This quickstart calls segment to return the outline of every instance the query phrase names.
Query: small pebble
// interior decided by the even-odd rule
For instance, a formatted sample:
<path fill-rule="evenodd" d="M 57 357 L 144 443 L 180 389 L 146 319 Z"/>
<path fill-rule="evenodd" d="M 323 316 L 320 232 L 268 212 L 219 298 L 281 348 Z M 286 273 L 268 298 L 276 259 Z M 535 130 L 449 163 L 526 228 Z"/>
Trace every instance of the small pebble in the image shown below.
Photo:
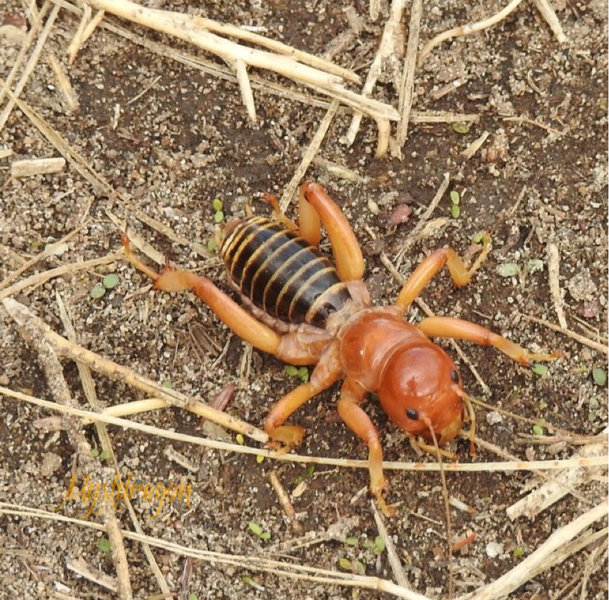
<path fill-rule="evenodd" d="M 490 558 L 494 558 L 504 553 L 503 545 L 499 543 L 495 542 L 489 542 L 485 547 L 486 553 Z"/>
<path fill-rule="evenodd" d="M 500 423 L 504 421 L 504 419 L 503 415 L 502 415 L 496 411 L 492 411 L 486 414 L 486 420 L 489 425 L 495 425 Z"/>

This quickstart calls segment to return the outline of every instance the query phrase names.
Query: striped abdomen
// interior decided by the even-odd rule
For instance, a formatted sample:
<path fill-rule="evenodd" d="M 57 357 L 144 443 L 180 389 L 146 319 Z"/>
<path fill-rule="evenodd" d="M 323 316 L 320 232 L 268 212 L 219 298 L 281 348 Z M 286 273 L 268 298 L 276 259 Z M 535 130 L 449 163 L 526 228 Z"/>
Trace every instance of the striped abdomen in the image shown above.
<path fill-rule="evenodd" d="M 351 297 L 346 284 L 340 281 L 336 271 L 328 259 L 320 255 L 316 248 L 294 233 L 285 229 L 282 225 L 262 217 L 251 217 L 229 223 L 226 228 L 220 251 L 231 279 L 246 297 L 268 314 L 285 322 L 296 323 L 306 322 L 320 327 L 324 326 L 329 315 L 343 306 Z"/>

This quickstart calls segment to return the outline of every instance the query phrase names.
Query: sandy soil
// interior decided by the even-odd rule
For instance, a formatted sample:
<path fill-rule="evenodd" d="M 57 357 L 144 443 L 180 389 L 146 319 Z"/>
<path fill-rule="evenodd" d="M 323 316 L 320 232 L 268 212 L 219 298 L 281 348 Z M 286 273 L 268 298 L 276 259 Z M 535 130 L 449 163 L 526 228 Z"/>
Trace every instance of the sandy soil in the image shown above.
<path fill-rule="evenodd" d="M 367 262 L 366 278 L 375 304 L 391 303 L 399 288 L 383 261 L 383 252 L 392 264 L 448 172 L 451 180 L 422 239 L 412 243 L 398 270 L 404 277 L 432 250 L 448 244 L 464 254 L 482 229 L 492 235 L 493 251 L 469 287 L 457 291 L 443 272 L 422 296 L 434 312 L 476 321 L 535 351 L 562 350 L 563 356 L 540 374 L 517 365 L 490 348 L 459 344 L 484 384 L 457 358 L 468 392 L 491 406 L 477 409 L 478 454 L 470 457 L 466 441 L 451 445 L 462 463 L 572 458 L 607 426 L 606 383 L 593 380 L 592 369 L 607 370 L 606 353 L 527 318 L 558 322 L 549 276 L 550 246 L 558 248 L 561 303 L 569 329 L 606 347 L 607 311 L 607 8 L 604 2 L 555 1 L 568 42 L 560 44 L 530 1 L 493 28 L 438 45 L 415 74 L 413 109 L 477 114 L 478 120 L 465 128 L 445 123 L 411 123 L 402 158 L 375 157 L 377 129 L 366 117 L 353 146 L 342 144 L 352 114 L 341 106 L 306 177 L 326 186 L 352 223 Z M 15 289 L 24 278 L 67 264 L 102 258 L 121 249 L 120 233 L 109 212 L 178 265 L 206 274 L 227 290 L 222 264 L 207 248 L 216 226 L 213 200 L 221 199 L 225 220 L 243 214 L 246 203 L 261 215 L 270 212 L 260 192 L 283 193 L 326 112 L 327 98 L 313 105 L 254 88 L 257 123 L 249 122 L 235 81 L 202 71 L 99 27 L 68 68 L 65 53 L 80 20 L 62 8 L 20 98 L 88 162 L 94 175 L 84 176 L 71 160 L 59 174 L 11 178 L 15 159 L 61 156 L 24 110 L 13 109 L 0 134 L 2 179 L 0 229 L 0 293 L 23 304 L 54 331 L 65 336 L 58 301 L 69 311 L 79 345 L 172 389 L 210 403 L 231 384 L 237 388 L 225 411 L 260 428 L 271 404 L 297 384 L 280 361 L 244 346 L 193 295 L 150 292 L 149 280 L 121 258 Z M 154 519 L 151 504 L 133 501 L 145 534 L 192 548 L 277 560 L 395 580 L 387 549 L 373 543 L 379 533 L 366 492 L 366 470 L 263 460 L 112 426 L 107 428 L 120 473 L 142 482 L 191 484 L 191 496 L 166 505 Z M 524 561 L 556 531 L 598 504 L 606 494 L 605 472 L 590 472 L 562 499 L 533 518 L 508 519 L 506 509 L 553 473 L 498 472 L 491 470 L 446 473 L 453 540 L 477 537 L 449 559 L 441 478 L 437 472 L 390 471 L 388 499 L 398 511 L 385 525 L 410 587 L 431 599 L 477 591 Z M 1 501 L 54 512 L 68 491 L 73 474 L 80 491 L 87 471 L 95 481 L 113 481 L 112 461 L 87 456 L 102 445 L 97 429 L 2 393 Z M 100 531 L 48 519 L 3 514 L 1 522 L 0 598 L 111 598 L 116 594 L 74 573 L 71 564 L 80 556 L 89 567 L 116 578 L 116 565 Z M 353 69 L 365 79 L 380 40 L 385 15 L 371 22 L 366 3 L 290 2 L 189 3 L 166 1 L 156 5 L 255 28 L 264 35 Z M 140 543 L 124 541 L 132 592 L 138 598 L 160 597 L 162 577 L 175 598 L 374 598 L 382 593 L 186 558 L 176 552 L 152 548 L 161 576 L 154 575 Z M 75 362 L 66 359 L 48 382 L 49 356 L 36 340 L 29 345 L 5 309 L 0 309 L 0 387 L 55 402 L 70 396 L 75 406 L 90 408 Z M 512 591 L 511 599 L 605 598 L 607 593 L 607 535 Z M 366 449 L 337 418 L 337 386 L 302 408 L 291 420 L 308 429 L 299 455 L 366 459 Z M 439 32 L 489 16 L 506 3 L 425 2 L 420 46 Z M 235 441 L 234 433 L 221 433 L 185 410 L 168 408 L 132 417 L 135 421 L 182 433 Z M 379 427 L 387 460 L 434 462 L 433 456 L 419 456 L 372 398 L 364 407 Z M 100 409 L 147 397 L 128 384 L 93 374 Z M 5 80 L 18 56 L 23 35 L 0 28 L 0 76 Z M 106 20 L 136 35 L 221 63 L 179 41 L 108 16 Z M 70 111 L 49 62 L 52 51 L 67 72 L 79 106 Z M 298 525 L 287 517 L 268 479 L 274 471 L 292 499 Z M 0 9 L 3 25 L 25 23 L 25 12 L 18 0 L 5 0 Z M 398 106 L 390 67 L 374 90 L 374 98 Z M 337 523 L 344 525 L 341 539 L 319 539 L 299 549 L 295 541 L 301 534 L 322 534 Z M 10 274 L 71 231 L 76 234 L 15 278 Z M 118 274 L 118 283 L 98 299 L 90 294 L 107 274 Z M 57 514 L 83 518 L 83 502 L 72 499 Z M 490 136 L 469 161 L 460 154 L 486 131 Z M 121 528 L 134 530 L 123 504 L 115 514 Z M 142 214 L 164 224 L 174 239 L 137 217 Z M 303 92 L 287 80 L 258 70 L 263 78 Z M 451 192 L 459 193 L 459 217 L 451 217 Z M 418 321 L 424 313 L 416 307 L 408 317 Z M 104 515 L 90 515 L 87 520 L 103 524 Z M 606 527 L 601 518 L 586 533 Z M 451 344 L 440 342 L 455 357 Z"/>

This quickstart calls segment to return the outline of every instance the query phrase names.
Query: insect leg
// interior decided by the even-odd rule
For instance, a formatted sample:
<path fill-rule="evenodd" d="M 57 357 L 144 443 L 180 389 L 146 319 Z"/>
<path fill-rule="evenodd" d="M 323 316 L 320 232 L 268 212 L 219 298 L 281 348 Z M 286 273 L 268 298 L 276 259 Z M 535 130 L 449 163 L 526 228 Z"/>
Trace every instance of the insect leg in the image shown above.
<path fill-rule="evenodd" d="M 342 369 L 336 360 L 337 346 L 335 345 L 326 350 L 311 375 L 310 381 L 299 386 L 281 398 L 273 407 L 265 419 L 265 430 L 274 441 L 293 447 L 300 443 L 304 435 L 304 428 L 292 425 L 282 425 L 286 420 L 307 401 L 325 389 L 329 387 L 339 379 Z"/>
<path fill-rule="evenodd" d="M 392 508 L 387 505 L 382 494 L 387 491 L 387 484 L 383 474 L 382 461 L 382 449 L 377 429 L 360 405 L 364 397 L 366 390 L 354 380 L 347 378 L 343 384 L 340 398 L 337 405 L 338 412 L 344 422 L 361 440 L 365 442 L 369 450 L 369 461 L 370 489 L 376 500 L 379 507 L 386 516 L 391 516 L 394 512 Z"/>
<path fill-rule="evenodd" d="M 299 231 L 301 236 L 315 246 L 320 242 L 320 221 L 326 230 L 331 243 L 338 274 L 342 281 L 358 280 L 362 277 L 365 266 L 360 246 L 351 227 L 338 205 L 332 200 L 323 187 L 315 183 L 304 183 L 300 189 L 299 212 Z"/>
<path fill-rule="evenodd" d="M 441 337 L 462 339 L 482 345 L 491 345 L 509 357 L 523 365 L 528 366 L 534 361 L 548 361 L 553 360 L 560 356 L 562 352 L 544 353 L 532 353 L 511 341 L 479 325 L 468 321 L 450 317 L 433 317 L 425 319 L 418 324 L 418 328 L 429 337 Z"/>
<path fill-rule="evenodd" d="M 456 287 L 462 287 L 469 283 L 473 274 L 480 266 L 490 251 L 490 244 L 488 236 L 484 236 L 481 253 L 472 267 L 468 269 L 459 255 L 452 248 L 444 248 L 436 251 L 421 262 L 405 283 L 396 302 L 397 307 L 404 313 L 410 305 L 420 294 L 425 287 L 446 264 Z"/>
<path fill-rule="evenodd" d="M 213 284 L 208 278 L 183 270 L 167 266 L 158 274 L 139 259 L 132 252 L 127 238 L 123 235 L 123 243 L 127 259 L 138 269 L 142 271 L 154 280 L 154 289 L 168 291 L 182 291 L 191 290 L 238 336 L 263 351 L 272 354 L 276 354 L 282 337 L 270 328 L 259 321 Z"/>

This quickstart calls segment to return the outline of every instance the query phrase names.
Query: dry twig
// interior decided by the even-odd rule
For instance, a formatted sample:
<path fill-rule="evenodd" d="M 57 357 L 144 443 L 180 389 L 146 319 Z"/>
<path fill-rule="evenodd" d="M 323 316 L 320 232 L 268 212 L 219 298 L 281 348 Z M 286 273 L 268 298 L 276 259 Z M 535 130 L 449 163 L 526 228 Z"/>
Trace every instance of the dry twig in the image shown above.
<path fill-rule="evenodd" d="M 11 298 L 5 298 L 3 302 L 5 309 L 20 326 L 27 326 L 30 330 L 35 331 L 38 338 L 49 344 L 58 355 L 67 357 L 85 364 L 95 371 L 101 372 L 110 378 L 122 381 L 153 396 L 157 396 L 174 405 L 189 409 L 206 418 L 229 429 L 239 432 L 258 441 L 265 442 L 269 439 L 264 432 L 222 411 L 215 410 L 201 401 L 194 401 L 185 395 L 156 383 L 136 373 L 130 369 L 106 359 L 70 341 L 51 330 L 42 320 L 35 316 L 23 305 Z"/>
<path fill-rule="evenodd" d="M 494 600 L 505 596 L 554 564 L 553 560 L 555 553 L 559 552 L 561 548 L 586 528 L 607 515 L 608 504 L 606 498 L 604 501 L 569 523 L 553 532 L 546 541 L 531 554 L 514 568 L 477 592 L 459 598 L 458 600 Z"/>
<path fill-rule="evenodd" d="M 414 75 L 417 64 L 417 55 L 419 40 L 420 24 L 422 13 L 422 0 L 413 0 L 411 10 L 409 32 L 408 40 L 402 76 L 402 84 L 399 99 L 399 104 L 400 120 L 397 127 L 396 140 L 397 147 L 395 154 L 397 156 L 401 155 L 401 150 L 406 140 L 411 109 L 413 100 L 414 80 Z"/>
<path fill-rule="evenodd" d="M 577 487 L 588 481 L 601 472 L 593 469 L 589 470 L 571 469 L 557 474 L 551 479 L 506 509 L 507 516 L 513 520 L 523 515 L 531 519 L 566 495 Z M 577 452 L 575 456 L 584 457 L 607 455 L 607 438 L 603 442 L 587 444 Z"/>
<path fill-rule="evenodd" d="M 224 442 L 170 431 L 128 420 L 64 406 L 0 386 L 0 395 L 36 405 L 55 412 L 73 415 L 90 422 L 103 422 L 168 439 L 219 450 L 264 457 L 271 459 L 302 464 L 316 464 L 350 468 L 369 469 L 368 460 L 341 459 L 284 453 L 233 443 Z M 606 456 L 595 457 L 558 460 L 523 461 L 519 460 L 500 462 L 474 463 L 445 463 L 443 469 L 448 472 L 499 472 L 561 470 L 583 467 L 592 468 L 599 466 L 607 467 Z M 385 461 L 382 469 L 403 471 L 434 472 L 439 471 L 438 462 L 415 462 Z"/>
<path fill-rule="evenodd" d="M 468 35 L 495 25 L 505 18 L 518 7 L 522 0 L 512 0 L 509 4 L 496 14 L 479 22 L 471 23 L 446 31 L 436 36 L 426 44 L 419 54 L 419 64 L 420 66 L 433 48 L 445 41 L 454 37 L 458 37 Z"/>
<path fill-rule="evenodd" d="M 560 326 L 564 330 L 568 329 L 563 307 L 563 299 L 560 288 L 559 279 L 560 257 L 559 250 L 557 244 L 551 242 L 547 244 L 548 266 L 548 278 L 553 302 Z"/>
<path fill-rule="evenodd" d="M 362 89 L 362 95 L 369 96 L 372 92 L 385 63 L 395 50 L 398 31 L 406 3 L 406 0 L 393 0 L 391 6 L 390 13 L 384 27 L 379 46 L 374 59 L 370 67 L 366 80 Z M 344 138 L 345 142 L 349 145 L 352 145 L 359 129 L 363 111 L 356 111 L 353 116 L 350 126 Z M 382 144 L 379 140 L 377 147 L 377 156 L 382 156 L 386 151 L 389 140 L 388 135 Z"/>
<path fill-rule="evenodd" d="M 91 5 L 106 12 L 184 40 L 222 58 L 230 65 L 245 65 L 272 71 L 338 100 L 368 115 L 380 124 L 387 121 L 399 119 L 397 111 L 389 105 L 352 92 L 342 85 L 342 76 L 299 62 L 298 57 L 292 49 L 291 55 L 246 47 L 211 32 L 206 25 L 206 19 L 182 13 L 147 8 L 126 0 L 88 0 Z M 241 80 L 242 87 L 246 75 L 242 69 L 237 78 Z M 247 96 L 250 92 L 242 88 L 242 93 Z"/>

